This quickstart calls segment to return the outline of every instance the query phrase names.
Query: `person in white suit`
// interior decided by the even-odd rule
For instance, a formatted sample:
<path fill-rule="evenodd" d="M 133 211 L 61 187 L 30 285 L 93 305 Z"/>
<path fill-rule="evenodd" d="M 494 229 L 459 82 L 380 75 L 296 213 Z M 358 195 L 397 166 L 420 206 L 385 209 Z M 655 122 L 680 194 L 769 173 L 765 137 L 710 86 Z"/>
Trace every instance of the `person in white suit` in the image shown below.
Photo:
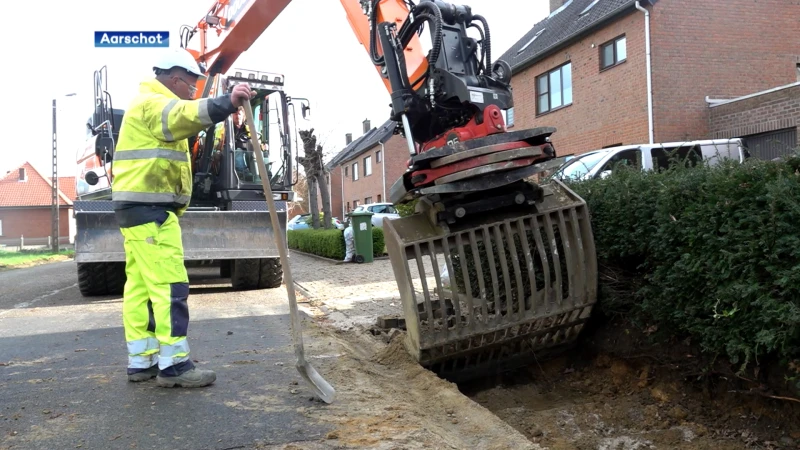
<path fill-rule="evenodd" d="M 343 262 L 352 262 L 354 258 L 355 254 L 354 241 L 354 232 L 351 223 L 344 231 L 344 237 L 346 248 L 346 254 Z"/>

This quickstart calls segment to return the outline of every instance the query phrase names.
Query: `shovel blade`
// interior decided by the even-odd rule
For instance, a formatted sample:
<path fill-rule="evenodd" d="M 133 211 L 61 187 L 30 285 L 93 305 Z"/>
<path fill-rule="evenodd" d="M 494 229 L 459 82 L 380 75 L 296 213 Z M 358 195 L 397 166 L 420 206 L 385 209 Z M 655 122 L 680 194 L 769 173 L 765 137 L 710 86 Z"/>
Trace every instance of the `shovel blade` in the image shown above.
<path fill-rule="evenodd" d="M 296 364 L 297 370 L 314 392 L 316 396 L 326 403 L 331 404 L 334 400 L 336 394 L 335 390 L 311 365 L 306 362 Z"/>

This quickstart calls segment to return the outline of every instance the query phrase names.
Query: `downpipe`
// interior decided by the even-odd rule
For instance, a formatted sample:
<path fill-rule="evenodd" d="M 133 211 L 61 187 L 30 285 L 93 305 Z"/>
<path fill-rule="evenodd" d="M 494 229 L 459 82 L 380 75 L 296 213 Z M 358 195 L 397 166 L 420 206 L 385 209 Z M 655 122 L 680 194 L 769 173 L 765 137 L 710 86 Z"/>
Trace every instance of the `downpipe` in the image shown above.
<path fill-rule="evenodd" d="M 644 13 L 645 17 L 645 29 L 646 51 L 647 92 L 648 94 L 648 119 L 649 143 L 654 144 L 654 131 L 653 108 L 652 82 L 651 59 L 650 22 L 650 13 L 646 8 L 642 7 L 639 1 L 636 1 L 635 5 L 636 9 Z"/>
<path fill-rule="evenodd" d="M 387 201 L 386 192 L 386 165 L 385 163 L 386 159 L 386 155 L 384 143 L 380 140 L 379 142 L 381 146 L 382 168 L 383 190 L 383 194 L 382 199 L 385 203 Z"/>
<path fill-rule="evenodd" d="M 340 164 L 339 168 L 341 176 L 341 184 L 342 202 L 342 206 L 341 204 L 342 210 L 342 221 L 344 224 L 346 217 L 345 201 L 344 190 L 344 167 Z"/>

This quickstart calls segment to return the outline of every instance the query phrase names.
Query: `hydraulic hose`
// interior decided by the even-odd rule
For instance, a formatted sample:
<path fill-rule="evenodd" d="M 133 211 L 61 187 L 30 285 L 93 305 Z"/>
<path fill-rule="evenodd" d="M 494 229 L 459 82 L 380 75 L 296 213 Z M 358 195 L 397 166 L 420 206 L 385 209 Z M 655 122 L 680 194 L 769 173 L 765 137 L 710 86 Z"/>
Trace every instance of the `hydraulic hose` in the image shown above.
<path fill-rule="evenodd" d="M 369 18 L 370 24 L 371 33 L 370 38 L 370 56 L 374 64 L 380 66 L 384 64 L 384 56 L 377 56 L 376 40 L 377 42 L 377 6 L 380 0 L 373 0 L 371 5 Z"/>
<path fill-rule="evenodd" d="M 412 24 L 413 26 L 409 29 L 416 31 L 417 26 L 418 27 L 428 19 L 420 20 L 418 23 L 416 16 L 422 14 L 421 10 L 429 10 L 434 15 L 432 34 L 432 48 L 428 59 L 431 66 L 437 61 L 441 50 L 442 40 L 442 28 L 443 20 L 440 8 L 434 2 L 423 2 L 416 6 L 412 11 L 415 15 L 415 19 Z M 416 13 L 420 10 L 419 14 Z"/>
<path fill-rule="evenodd" d="M 487 71 L 491 69 L 491 40 L 489 27 L 488 22 L 483 16 L 479 15 L 473 15 L 472 18 L 473 20 L 477 20 L 481 22 L 483 26 L 485 34 L 484 42 L 482 45 L 482 51 L 485 55 L 486 62 L 485 67 Z"/>

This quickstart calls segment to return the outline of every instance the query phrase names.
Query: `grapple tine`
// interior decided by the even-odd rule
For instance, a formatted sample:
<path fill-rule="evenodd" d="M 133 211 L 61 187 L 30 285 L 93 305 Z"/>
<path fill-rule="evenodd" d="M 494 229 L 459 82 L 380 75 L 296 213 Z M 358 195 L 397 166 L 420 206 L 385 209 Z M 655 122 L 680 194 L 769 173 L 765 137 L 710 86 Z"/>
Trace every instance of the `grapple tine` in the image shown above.
<path fill-rule="evenodd" d="M 585 201 L 557 180 L 543 187 L 544 195 L 533 205 L 469 217 L 450 225 L 431 220 L 436 215 L 430 204 L 421 202 L 417 214 L 383 222 L 386 242 L 402 301 L 407 325 L 406 348 L 420 364 L 449 379 L 457 381 L 531 362 L 533 358 L 571 347 L 575 342 L 596 301 L 597 265 L 591 226 Z M 410 274 L 418 271 L 420 280 L 412 280 Z M 409 269 L 412 263 L 417 265 L 417 269 Z"/>

